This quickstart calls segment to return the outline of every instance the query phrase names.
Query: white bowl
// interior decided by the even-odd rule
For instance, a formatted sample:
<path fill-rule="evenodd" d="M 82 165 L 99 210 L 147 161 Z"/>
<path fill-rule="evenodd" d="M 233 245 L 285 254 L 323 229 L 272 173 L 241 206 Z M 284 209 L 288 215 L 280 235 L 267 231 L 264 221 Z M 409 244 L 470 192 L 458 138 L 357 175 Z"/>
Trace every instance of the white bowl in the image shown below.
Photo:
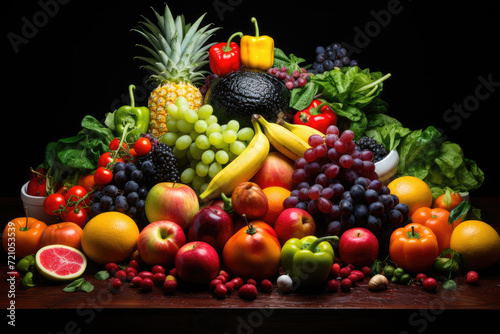
<path fill-rule="evenodd" d="M 380 161 L 375 163 L 375 171 L 378 176 L 380 181 L 382 181 L 385 185 L 389 184 L 392 179 L 396 174 L 399 161 L 399 153 L 395 150 L 391 150 L 389 154 Z"/>
<path fill-rule="evenodd" d="M 29 181 L 22 186 L 21 191 L 21 197 L 23 204 L 23 208 L 27 206 L 27 212 L 29 217 L 33 217 L 49 225 L 50 224 L 57 223 L 58 217 L 49 215 L 43 210 L 43 203 L 46 197 L 38 196 L 32 196 L 27 194 L 27 188 Z"/>

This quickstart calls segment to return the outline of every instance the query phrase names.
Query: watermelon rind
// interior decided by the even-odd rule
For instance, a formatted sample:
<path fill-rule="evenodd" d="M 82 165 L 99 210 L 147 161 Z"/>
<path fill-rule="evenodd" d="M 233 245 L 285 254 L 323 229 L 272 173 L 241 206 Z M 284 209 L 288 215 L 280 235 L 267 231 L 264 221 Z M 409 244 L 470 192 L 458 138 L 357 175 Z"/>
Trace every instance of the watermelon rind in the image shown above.
<path fill-rule="evenodd" d="M 73 280 L 77 278 L 83 274 L 86 268 L 87 264 L 87 260 L 85 255 L 79 250 L 75 248 L 69 246 L 58 244 L 54 244 L 52 245 L 48 245 L 43 247 L 38 250 L 35 257 L 35 261 L 36 267 L 39 273 L 48 280 L 57 282 Z M 67 275 L 60 275 L 44 267 L 41 260 L 41 254 L 45 251 L 52 248 L 64 248 L 77 253 L 82 257 L 83 261 L 81 268 L 77 272 Z"/>

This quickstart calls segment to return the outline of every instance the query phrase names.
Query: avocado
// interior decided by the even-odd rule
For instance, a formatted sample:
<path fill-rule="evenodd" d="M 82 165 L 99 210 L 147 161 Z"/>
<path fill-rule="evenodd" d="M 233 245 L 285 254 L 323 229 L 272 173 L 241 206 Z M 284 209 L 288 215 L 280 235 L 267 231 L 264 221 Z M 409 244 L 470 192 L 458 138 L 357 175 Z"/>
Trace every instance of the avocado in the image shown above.
<path fill-rule="evenodd" d="M 280 113 L 285 120 L 290 120 L 292 116 L 292 112 L 289 106 L 290 98 L 290 91 L 286 87 L 283 82 L 274 76 L 265 72 L 248 70 L 241 70 L 216 79 L 210 86 L 205 97 L 205 103 L 210 104 L 213 108 L 213 113 L 218 119 L 218 124 L 225 124 L 232 119 L 237 120 L 240 124 L 240 128 L 247 126 L 252 126 L 251 121 L 252 114 L 259 114 L 269 121 L 275 121 Z"/>

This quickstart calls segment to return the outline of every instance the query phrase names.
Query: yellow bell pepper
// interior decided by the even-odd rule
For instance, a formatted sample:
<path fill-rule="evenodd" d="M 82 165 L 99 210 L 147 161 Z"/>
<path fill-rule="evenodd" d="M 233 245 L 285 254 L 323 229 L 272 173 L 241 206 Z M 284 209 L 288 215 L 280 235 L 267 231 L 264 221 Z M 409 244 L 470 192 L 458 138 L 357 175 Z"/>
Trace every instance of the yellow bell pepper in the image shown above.
<path fill-rule="evenodd" d="M 251 69 L 255 69 L 266 70 L 272 67 L 274 62 L 274 39 L 268 36 L 259 36 L 259 30 L 256 18 L 252 17 L 251 21 L 255 24 L 255 28 L 256 32 L 255 36 L 244 35 L 240 41 L 240 48 L 241 60 L 244 67 Z"/>

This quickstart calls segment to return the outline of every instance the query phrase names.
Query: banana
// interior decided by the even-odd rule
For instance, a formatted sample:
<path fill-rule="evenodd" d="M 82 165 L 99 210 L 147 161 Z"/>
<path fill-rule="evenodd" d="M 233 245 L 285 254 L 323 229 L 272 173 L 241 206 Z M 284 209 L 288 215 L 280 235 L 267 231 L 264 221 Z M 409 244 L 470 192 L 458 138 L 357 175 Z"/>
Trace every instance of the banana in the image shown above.
<path fill-rule="evenodd" d="M 280 152 L 292 160 L 295 160 L 301 157 L 303 157 L 305 150 L 311 147 L 307 142 L 284 127 L 278 124 L 274 123 L 270 123 L 266 120 L 260 115 L 254 115 L 258 122 L 263 126 L 265 134 L 269 140 L 272 146 Z"/>
<path fill-rule="evenodd" d="M 325 134 L 309 126 L 300 124 L 294 124 L 283 121 L 281 126 L 283 126 L 302 139 L 306 142 L 308 142 L 308 139 L 311 135 L 316 134 L 320 135 L 325 138 Z"/>
<path fill-rule="evenodd" d="M 252 123 L 254 127 L 255 132 L 254 136 L 244 151 L 224 168 L 211 180 L 206 189 L 199 197 L 202 202 L 206 202 L 213 199 L 220 197 L 222 193 L 226 194 L 230 194 L 239 184 L 250 180 L 260 168 L 266 159 L 269 152 L 270 146 L 269 140 L 263 132 L 258 122 L 252 119 Z"/>

